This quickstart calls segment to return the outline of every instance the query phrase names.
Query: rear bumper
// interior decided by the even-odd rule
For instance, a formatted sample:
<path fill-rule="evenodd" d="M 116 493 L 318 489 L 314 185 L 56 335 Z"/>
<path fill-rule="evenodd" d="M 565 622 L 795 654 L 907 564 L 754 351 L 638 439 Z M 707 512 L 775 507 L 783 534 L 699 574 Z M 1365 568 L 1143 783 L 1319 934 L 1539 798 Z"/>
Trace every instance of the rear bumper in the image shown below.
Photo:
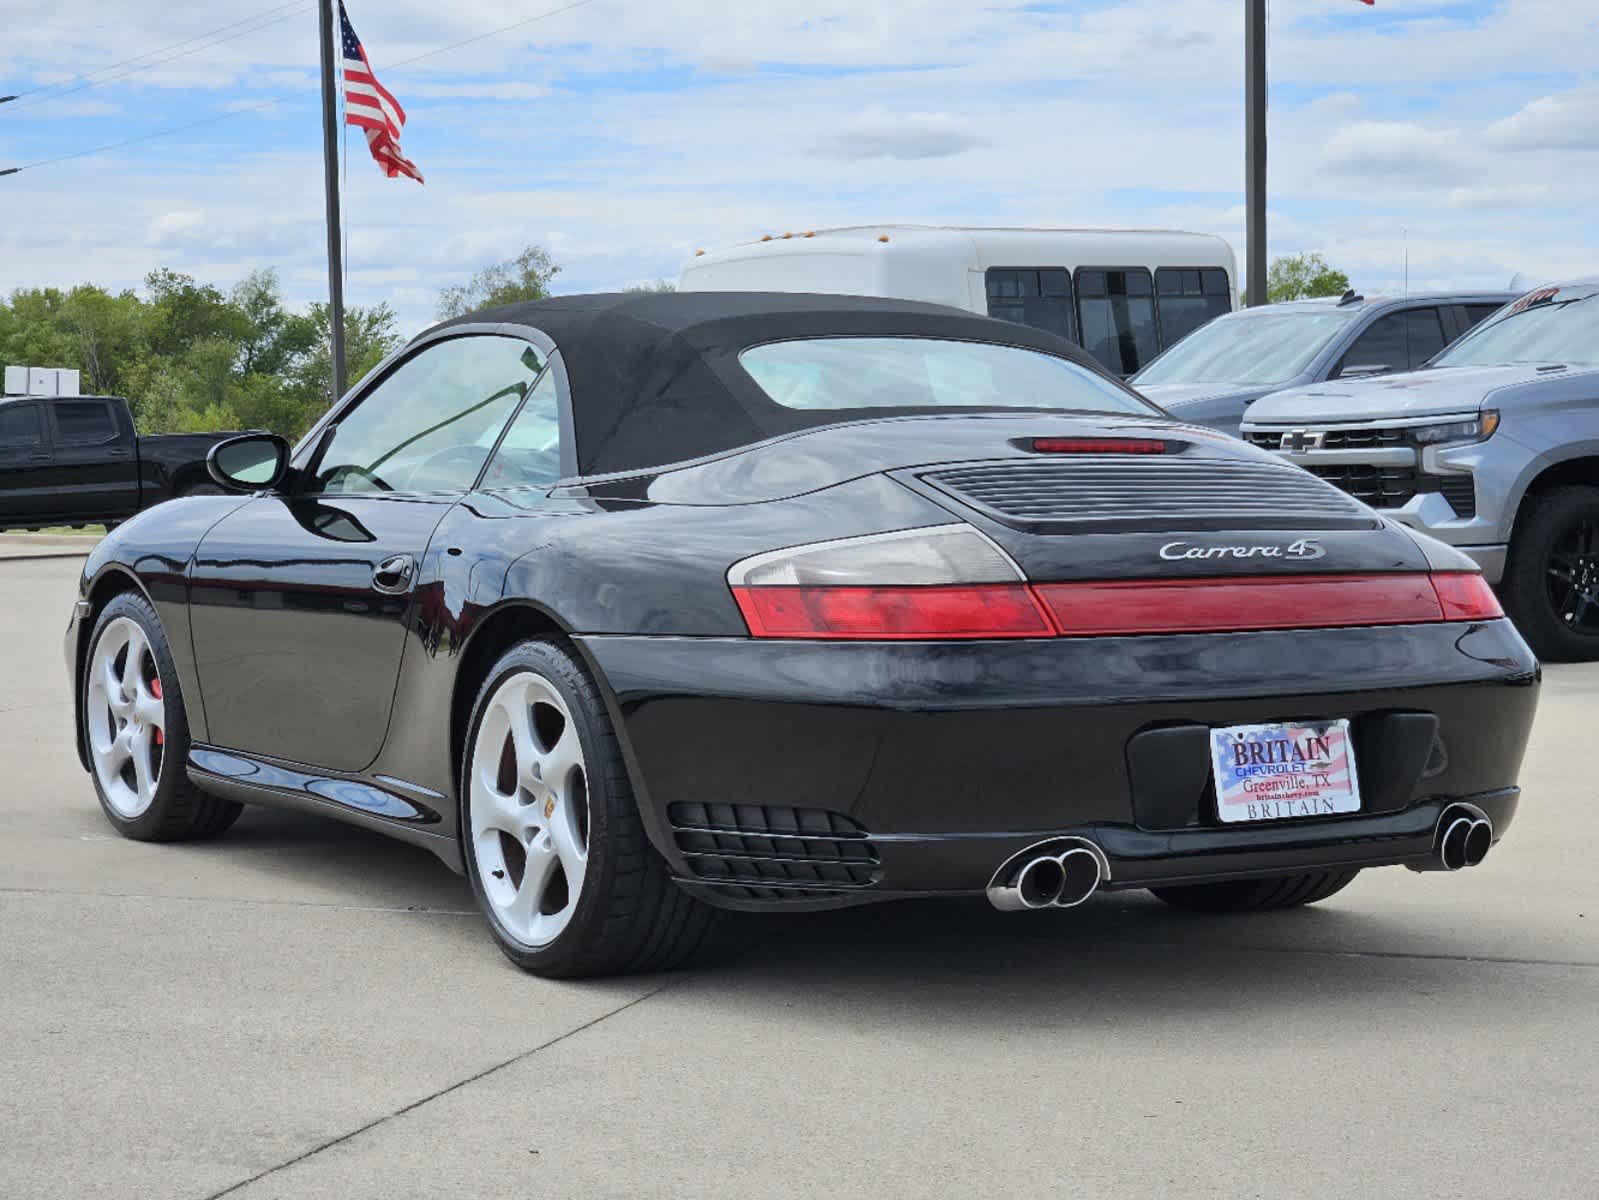
<path fill-rule="evenodd" d="M 980 893 L 1001 861 L 1034 842 L 1066 833 L 1089 837 L 1107 853 L 1113 888 L 1418 860 L 1427 854 L 1439 812 L 1449 800 L 1472 799 L 1504 830 L 1515 813 L 1517 773 L 1536 705 L 1538 664 L 1509 623 L 1501 622 L 1236 634 L 950 644 L 823 643 L 595 636 L 578 639 L 606 685 L 650 834 L 682 883 L 728 906 L 822 907 L 909 895 Z M 1366 810 L 1341 818 L 1224 827 L 1215 820 L 1205 729 L 1221 724 L 1350 717 Z"/>

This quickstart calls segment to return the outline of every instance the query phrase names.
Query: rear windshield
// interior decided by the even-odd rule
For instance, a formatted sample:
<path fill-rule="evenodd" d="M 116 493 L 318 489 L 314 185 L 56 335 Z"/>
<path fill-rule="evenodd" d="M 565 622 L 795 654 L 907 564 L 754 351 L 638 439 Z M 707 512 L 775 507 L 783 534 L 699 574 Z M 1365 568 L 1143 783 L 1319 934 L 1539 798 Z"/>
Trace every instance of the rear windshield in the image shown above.
<path fill-rule="evenodd" d="M 1432 362 L 1436 366 L 1481 366 L 1523 364 L 1593 365 L 1599 362 L 1599 288 L 1590 284 L 1577 287 L 1548 287 L 1529 293 L 1475 328 Z"/>
<path fill-rule="evenodd" d="M 1134 386 L 1179 384 L 1228 384 L 1247 385 L 1280 383 L 1295 377 L 1354 318 L 1354 310 L 1225 315 L 1209 322 L 1172 347 L 1136 377 Z"/>
<path fill-rule="evenodd" d="M 740 353 L 740 364 L 773 401 L 787 408 L 801 410 L 971 408 L 1028 408 L 1149 415 L 1159 410 L 1084 367 L 1039 351 L 991 343 L 904 337 L 836 337 L 773 342 L 749 348 Z"/>

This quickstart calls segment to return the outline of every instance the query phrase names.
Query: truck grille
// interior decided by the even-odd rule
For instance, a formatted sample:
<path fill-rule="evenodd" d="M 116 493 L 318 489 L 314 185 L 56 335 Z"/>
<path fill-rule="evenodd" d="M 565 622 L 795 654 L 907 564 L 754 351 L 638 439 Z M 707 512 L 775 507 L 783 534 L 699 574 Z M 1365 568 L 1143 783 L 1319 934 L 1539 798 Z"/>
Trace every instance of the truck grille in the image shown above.
<path fill-rule="evenodd" d="M 1398 508 L 1408 502 L 1418 491 L 1418 476 L 1414 467 L 1382 467 L 1360 464 L 1342 464 L 1338 465 L 1313 465 L 1306 467 L 1317 476 L 1364 503 L 1376 508 Z"/>
<path fill-rule="evenodd" d="M 1064 461 L 1011 461 L 930 472 L 921 478 L 937 489 L 1001 522 L 1022 528 L 1070 527 L 1073 531 L 1100 525 L 1119 529 L 1290 528 L 1363 527 L 1371 518 L 1345 494 L 1291 465 L 1245 459 L 1221 459 L 1178 456 L 1135 459 L 1117 455 L 1075 455 Z"/>
<path fill-rule="evenodd" d="M 695 876 L 703 880 L 751 885 L 819 885 L 852 888 L 872 886 L 880 876 L 878 854 L 864 827 L 843 814 L 824 810 L 752 805 L 682 802 L 669 806 L 668 815 L 678 847 Z"/>
<path fill-rule="evenodd" d="M 1326 430 L 1319 449 L 1384 448 L 1402 447 L 1411 444 L 1407 430 L 1400 428 L 1351 428 Z M 1258 447 L 1274 451 L 1282 450 L 1284 437 L 1288 430 L 1253 430 L 1244 434 L 1245 440 Z"/>
<path fill-rule="evenodd" d="M 1465 473 L 1439 477 L 1439 489 L 1460 518 L 1473 518 L 1476 514 L 1476 502 L 1473 476 Z"/>

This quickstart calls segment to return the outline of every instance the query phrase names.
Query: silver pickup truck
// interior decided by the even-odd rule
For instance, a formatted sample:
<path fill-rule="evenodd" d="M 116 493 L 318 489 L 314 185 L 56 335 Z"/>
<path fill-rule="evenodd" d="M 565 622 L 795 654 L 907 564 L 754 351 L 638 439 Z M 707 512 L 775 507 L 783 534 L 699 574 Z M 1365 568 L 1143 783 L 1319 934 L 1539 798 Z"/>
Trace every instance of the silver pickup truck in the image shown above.
<path fill-rule="evenodd" d="M 1365 380 L 1342 380 L 1277 392 L 1251 405 L 1241 431 L 1245 440 L 1279 453 L 1392 517 L 1463 550 L 1480 564 L 1522 632 L 1540 657 L 1566 660 L 1599 658 L 1599 277 L 1535 289 L 1482 323 L 1420 370 Z"/>

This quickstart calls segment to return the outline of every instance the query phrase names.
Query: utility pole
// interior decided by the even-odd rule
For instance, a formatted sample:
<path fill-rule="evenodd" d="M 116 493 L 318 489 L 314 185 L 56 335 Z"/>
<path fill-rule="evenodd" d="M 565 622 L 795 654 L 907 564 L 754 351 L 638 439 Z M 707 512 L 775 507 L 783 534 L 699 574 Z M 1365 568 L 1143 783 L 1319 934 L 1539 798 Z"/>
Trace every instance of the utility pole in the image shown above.
<path fill-rule="evenodd" d="M 338 166 L 338 116 L 335 67 L 335 17 L 333 0 L 320 0 L 318 12 L 321 25 L 321 72 L 329 293 L 329 316 L 331 327 L 332 375 L 334 402 L 342 398 L 346 389 L 343 286 L 341 258 L 341 223 Z"/>
<path fill-rule="evenodd" d="M 1246 288 L 1248 306 L 1267 304 L 1267 238 L 1267 0 L 1246 0 L 1245 50 L 1246 152 Z"/>

